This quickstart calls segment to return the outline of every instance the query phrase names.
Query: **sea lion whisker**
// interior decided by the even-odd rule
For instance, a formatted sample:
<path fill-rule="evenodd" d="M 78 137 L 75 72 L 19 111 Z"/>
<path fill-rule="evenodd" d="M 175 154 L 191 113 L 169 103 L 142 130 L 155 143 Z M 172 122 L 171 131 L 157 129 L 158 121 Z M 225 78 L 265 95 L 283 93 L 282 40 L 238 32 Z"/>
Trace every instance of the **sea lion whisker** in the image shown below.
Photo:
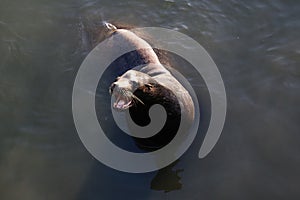
<path fill-rule="evenodd" d="M 127 97 L 131 97 L 133 95 L 131 91 L 124 89 L 120 89 L 118 92 L 121 94 L 119 95 L 125 96 L 127 99 Z"/>
<path fill-rule="evenodd" d="M 136 96 L 133 94 L 132 95 L 133 100 L 137 100 L 138 101 L 142 104 L 145 105 L 142 101 L 143 100 L 141 100 Z"/>
<path fill-rule="evenodd" d="M 145 105 L 142 100 L 138 98 L 138 97 L 134 95 L 132 91 L 125 89 L 120 89 L 120 88 L 116 90 L 119 95 L 118 94 L 117 101 L 121 98 L 122 95 L 123 97 L 126 101 L 127 102 L 131 101 L 131 100 L 135 102 L 137 101 L 144 105 Z"/>

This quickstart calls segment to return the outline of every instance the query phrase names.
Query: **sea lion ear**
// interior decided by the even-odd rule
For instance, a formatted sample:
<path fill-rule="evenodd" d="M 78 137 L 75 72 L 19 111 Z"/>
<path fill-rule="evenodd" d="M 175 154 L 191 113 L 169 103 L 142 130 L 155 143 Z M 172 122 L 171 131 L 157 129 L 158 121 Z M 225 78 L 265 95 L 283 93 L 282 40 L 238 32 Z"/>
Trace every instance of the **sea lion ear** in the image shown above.
<path fill-rule="evenodd" d="M 148 83 L 144 85 L 149 89 L 150 89 L 154 86 L 153 85 L 152 83 Z"/>

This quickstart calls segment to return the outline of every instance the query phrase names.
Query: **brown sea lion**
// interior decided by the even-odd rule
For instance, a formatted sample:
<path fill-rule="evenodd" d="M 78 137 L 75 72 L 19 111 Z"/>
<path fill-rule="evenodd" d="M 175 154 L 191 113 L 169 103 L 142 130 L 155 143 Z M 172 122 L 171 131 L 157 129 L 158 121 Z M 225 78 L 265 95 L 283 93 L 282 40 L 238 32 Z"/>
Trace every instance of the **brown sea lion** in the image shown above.
<path fill-rule="evenodd" d="M 144 148 L 157 149 L 169 143 L 176 134 L 180 123 L 184 122 L 187 130 L 194 120 L 194 106 L 193 101 L 189 93 L 181 84 L 160 62 L 155 52 L 148 43 L 130 30 L 113 28 L 110 27 L 112 31 L 109 44 L 114 45 L 124 46 L 136 49 L 134 55 L 135 56 L 129 55 L 127 59 L 132 63 L 138 63 L 138 65 L 129 67 L 125 73 L 116 79 L 116 81 L 112 83 L 109 89 L 110 93 L 116 99 L 113 103 L 113 108 L 119 111 L 129 110 L 132 120 L 138 125 L 145 126 L 151 122 L 148 112 L 151 106 L 155 104 L 160 104 L 165 108 L 167 115 L 167 120 L 164 126 L 158 134 L 146 139 L 136 138 L 137 144 Z"/>

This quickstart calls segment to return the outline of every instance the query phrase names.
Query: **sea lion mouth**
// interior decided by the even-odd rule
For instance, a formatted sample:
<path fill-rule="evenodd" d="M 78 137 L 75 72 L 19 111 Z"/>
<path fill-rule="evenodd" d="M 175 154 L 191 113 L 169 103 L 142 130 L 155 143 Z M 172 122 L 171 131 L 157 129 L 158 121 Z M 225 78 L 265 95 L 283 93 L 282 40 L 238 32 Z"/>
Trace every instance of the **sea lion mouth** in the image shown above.
<path fill-rule="evenodd" d="M 117 89 L 115 88 L 112 93 L 115 99 L 115 101 L 113 104 L 113 108 L 119 111 L 123 111 L 131 107 L 132 106 L 138 101 L 143 104 L 143 102 L 130 91 L 125 89 Z"/>
<path fill-rule="evenodd" d="M 121 110 L 119 111 L 125 110 L 132 106 L 133 102 L 131 97 L 118 92 L 114 92 L 114 96 L 116 100 L 113 104 L 113 108 L 117 110 Z"/>

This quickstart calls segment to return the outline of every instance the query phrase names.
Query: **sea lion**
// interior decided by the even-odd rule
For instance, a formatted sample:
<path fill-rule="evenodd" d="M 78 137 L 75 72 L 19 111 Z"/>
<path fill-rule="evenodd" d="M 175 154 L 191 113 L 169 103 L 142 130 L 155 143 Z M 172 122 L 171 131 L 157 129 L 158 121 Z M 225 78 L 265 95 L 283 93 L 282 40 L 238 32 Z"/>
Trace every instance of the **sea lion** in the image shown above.
<path fill-rule="evenodd" d="M 110 94 L 115 98 L 112 107 L 119 111 L 129 110 L 132 119 L 137 125 L 146 126 L 151 121 L 148 115 L 150 107 L 155 104 L 160 104 L 165 108 L 167 115 L 167 120 L 160 132 L 153 136 L 145 139 L 135 138 L 135 139 L 140 147 L 150 149 L 158 149 L 170 142 L 176 134 L 179 127 L 180 123 L 184 122 L 187 130 L 194 120 L 195 110 L 193 101 L 189 93 L 173 75 L 162 65 L 152 47 L 144 40 L 130 30 L 115 28 L 117 27 L 108 25 L 111 29 L 112 33 L 109 39 L 109 44 L 114 45 L 129 47 L 136 50 L 128 55 L 124 62 L 130 61 L 131 65 L 126 67 L 120 66 L 116 66 L 116 70 L 125 71 L 122 75 L 117 78 L 111 85 L 109 89 Z"/>

